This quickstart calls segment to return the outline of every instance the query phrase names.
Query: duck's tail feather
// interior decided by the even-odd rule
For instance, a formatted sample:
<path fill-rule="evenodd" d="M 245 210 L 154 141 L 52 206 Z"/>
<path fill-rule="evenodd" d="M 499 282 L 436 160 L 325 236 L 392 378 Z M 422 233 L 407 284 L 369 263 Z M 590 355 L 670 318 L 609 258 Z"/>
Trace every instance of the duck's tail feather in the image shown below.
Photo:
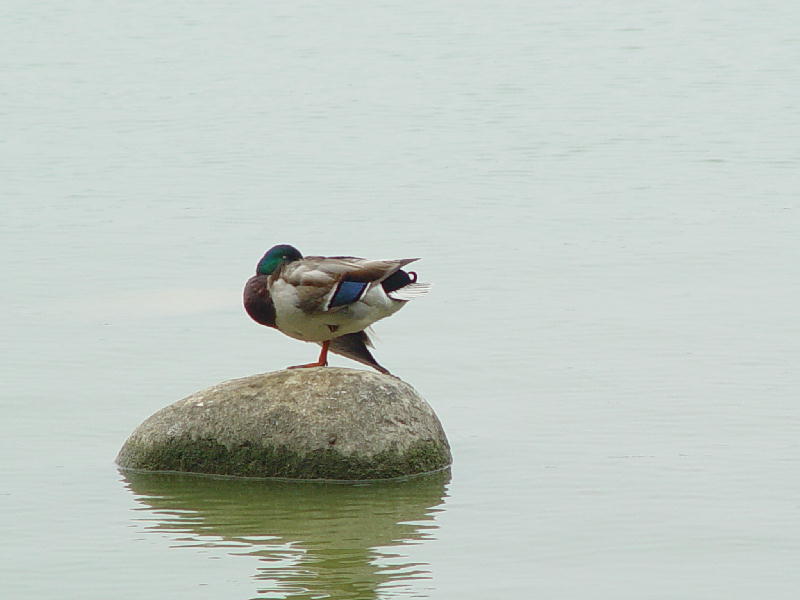
<path fill-rule="evenodd" d="M 330 340 L 329 351 L 346 357 L 372 367 L 382 373 L 389 375 L 391 373 L 377 362 L 367 348 L 372 345 L 366 331 L 362 331 L 343 335 Z"/>
<path fill-rule="evenodd" d="M 407 301 L 424 295 L 430 291 L 432 284 L 428 283 L 410 283 L 403 287 L 389 292 L 388 295 L 391 299 Z"/>

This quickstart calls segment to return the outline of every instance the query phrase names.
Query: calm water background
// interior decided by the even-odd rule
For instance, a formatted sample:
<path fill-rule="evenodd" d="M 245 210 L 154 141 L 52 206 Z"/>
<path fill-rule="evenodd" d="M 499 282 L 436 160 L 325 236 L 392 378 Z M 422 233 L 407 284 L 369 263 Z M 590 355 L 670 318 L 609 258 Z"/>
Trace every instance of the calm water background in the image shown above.
<path fill-rule="evenodd" d="M 116 2 L 4 1 L 0 7 L 0 259 L 3 269 L 0 398 L 0 581 L 3 598 L 615 598 L 796 598 L 800 583 L 799 273 L 800 45 L 795 2 L 461 2 Z M 129 432 L 153 411 L 212 383 L 311 360 L 316 350 L 249 322 L 240 307 L 239 291 L 263 251 L 279 241 L 293 243 L 305 253 L 424 258 L 417 269 L 436 291 L 378 326 L 378 359 L 420 391 L 442 419 L 455 453 L 452 475 L 376 487 L 229 481 L 168 476 L 121 477 L 112 461 Z"/>

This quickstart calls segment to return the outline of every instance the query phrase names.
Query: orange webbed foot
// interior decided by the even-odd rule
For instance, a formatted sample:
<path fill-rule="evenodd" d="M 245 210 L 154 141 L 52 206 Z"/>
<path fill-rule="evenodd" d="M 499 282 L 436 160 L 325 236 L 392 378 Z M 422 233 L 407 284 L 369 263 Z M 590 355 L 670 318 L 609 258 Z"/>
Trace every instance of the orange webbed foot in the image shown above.
<path fill-rule="evenodd" d="M 330 342 L 331 341 L 327 340 L 322 343 L 322 349 L 318 361 L 313 363 L 290 366 L 286 368 L 290 369 L 303 368 L 324 367 L 328 365 L 327 356 Z"/>

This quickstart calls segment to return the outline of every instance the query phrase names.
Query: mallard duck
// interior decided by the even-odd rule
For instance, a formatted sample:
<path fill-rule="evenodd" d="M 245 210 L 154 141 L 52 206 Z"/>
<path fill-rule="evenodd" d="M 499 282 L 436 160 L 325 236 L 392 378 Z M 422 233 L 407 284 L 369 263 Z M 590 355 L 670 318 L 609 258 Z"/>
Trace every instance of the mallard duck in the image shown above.
<path fill-rule="evenodd" d="M 304 256 L 293 246 L 282 244 L 269 249 L 257 264 L 256 274 L 246 282 L 243 298 L 245 310 L 251 318 L 260 324 L 275 328 L 291 338 L 318 343 L 322 346 L 318 361 L 288 368 L 327 366 L 327 352 L 336 353 L 370 366 L 385 374 L 390 372 L 378 363 L 368 349 L 372 344 L 365 329 L 376 321 L 394 314 L 410 300 L 429 292 L 430 284 L 416 282 L 416 273 L 402 270 L 404 266 L 419 259 L 373 260 L 347 256 Z"/>

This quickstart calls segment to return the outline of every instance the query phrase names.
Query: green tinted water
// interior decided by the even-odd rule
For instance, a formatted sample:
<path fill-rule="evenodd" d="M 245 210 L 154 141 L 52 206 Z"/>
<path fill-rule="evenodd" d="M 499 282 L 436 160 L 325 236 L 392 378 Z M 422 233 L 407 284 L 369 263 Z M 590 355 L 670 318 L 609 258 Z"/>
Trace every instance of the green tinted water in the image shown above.
<path fill-rule="evenodd" d="M 444 472 L 402 481 L 361 484 L 335 484 L 223 479 L 173 474 L 151 474 L 126 472 L 125 481 L 142 507 L 136 521 L 145 530 L 164 534 L 173 547 L 196 547 L 220 548 L 250 563 L 259 594 L 271 598 L 278 594 L 308 598 L 376 598 L 382 590 L 403 591 L 408 580 L 431 578 L 430 565 L 416 563 L 403 554 L 402 545 L 424 542 L 436 526 L 434 520 L 443 505 L 449 473 Z"/>

